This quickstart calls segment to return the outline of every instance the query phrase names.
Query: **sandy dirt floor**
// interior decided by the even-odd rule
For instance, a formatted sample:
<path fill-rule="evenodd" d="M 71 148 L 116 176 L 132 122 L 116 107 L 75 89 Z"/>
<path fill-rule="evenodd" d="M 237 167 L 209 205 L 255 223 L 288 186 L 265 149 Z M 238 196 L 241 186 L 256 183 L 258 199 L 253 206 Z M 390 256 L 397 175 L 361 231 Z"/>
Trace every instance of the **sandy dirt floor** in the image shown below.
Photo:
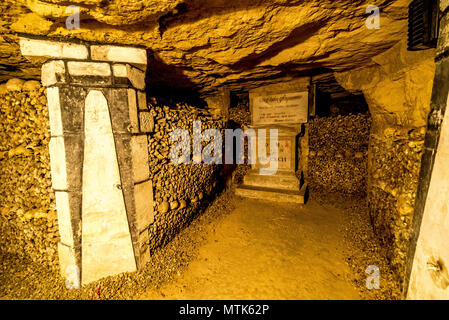
<path fill-rule="evenodd" d="M 217 225 L 206 231 L 206 241 L 199 249 L 198 257 L 190 264 L 183 276 L 177 280 L 162 287 L 159 293 L 151 290 L 139 298 L 146 299 L 265 299 L 360 299 L 359 292 L 350 281 L 354 278 L 344 260 L 344 235 L 338 231 L 343 221 L 343 212 L 336 210 L 328 210 L 313 201 L 306 206 L 281 205 L 260 201 L 238 199 L 234 204 L 236 208 Z"/>
<path fill-rule="evenodd" d="M 362 201 L 348 201 L 342 198 L 312 197 L 307 205 L 283 205 L 260 201 L 237 198 L 230 191 L 218 197 L 209 208 L 165 247 L 158 250 L 144 270 L 103 279 L 78 290 L 66 290 L 58 273 L 26 261 L 18 261 L 0 254 L 1 267 L 0 284 L 0 298 L 5 299 L 392 299 L 397 298 L 394 279 L 373 237 Z M 365 268 L 372 264 L 378 265 L 381 271 L 381 290 L 368 291 L 365 286 Z M 325 202 L 336 202 L 340 205 L 330 205 Z"/>

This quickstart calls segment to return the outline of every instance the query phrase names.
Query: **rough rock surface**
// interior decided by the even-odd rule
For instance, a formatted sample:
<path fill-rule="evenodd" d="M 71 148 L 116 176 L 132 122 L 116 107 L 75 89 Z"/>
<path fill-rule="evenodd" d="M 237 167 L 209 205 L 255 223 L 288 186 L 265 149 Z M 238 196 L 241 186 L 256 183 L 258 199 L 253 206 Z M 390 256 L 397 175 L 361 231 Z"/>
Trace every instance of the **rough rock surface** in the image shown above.
<path fill-rule="evenodd" d="M 407 51 L 406 40 L 400 42 L 384 53 L 372 58 L 373 66 L 368 66 L 345 72 L 335 74 L 336 80 L 347 90 L 356 92 L 362 91 L 369 106 L 369 110 L 373 117 L 373 133 L 381 132 L 387 128 L 395 127 L 416 128 L 425 127 L 427 123 L 427 117 L 430 110 L 430 100 L 435 70 L 435 50 L 431 49 L 417 52 Z"/>
<path fill-rule="evenodd" d="M 406 33 L 408 0 L 384 1 L 380 6 L 380 29 L 368 29 L 366 25 L 367 16 L 366 11 L 373 1 L 326 0 L 320 1 L 252 0 L 244 1 L 215 0 L 211 1 L 191 0 L 162 1 L 150 0 L 130 1 L 106 0 L 76 0 L 69 3 L 80 6 L 81 14 L 81 29 L 68 30 L 64 20 L 74 12 L 67 8 L 68 2 L 63 0 L 6 0 L 1 3 L 2 16 L 0 46 L 3 69 L 0 75 L 0 81 L 12 75 L 25 75 L 29 79 L 40 77 L 38 68 L 28 69 L 23 58 L 19 55 L 16 32 L 111 43 L 142 45 L 149 49 L 153 83 L 181 87 L 195 87 L 207 92 L 224 85 L 236 88 L 257 86 L 260 81 L 268 81 L 275 78 L 287 78 L 311 69 L 323 69 L 344 70 L 368 63 L 369 59 L 394 45 Z"/>

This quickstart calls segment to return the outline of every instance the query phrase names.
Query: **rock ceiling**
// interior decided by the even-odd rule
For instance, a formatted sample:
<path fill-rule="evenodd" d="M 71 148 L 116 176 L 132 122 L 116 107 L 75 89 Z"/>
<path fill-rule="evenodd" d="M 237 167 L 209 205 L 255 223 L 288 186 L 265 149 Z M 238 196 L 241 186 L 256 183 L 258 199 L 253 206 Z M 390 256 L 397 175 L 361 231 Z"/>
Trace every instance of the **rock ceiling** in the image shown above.
<path fill-rule="evenodd" d="M 67 39 L 73 38 L 97 42 L 141 45 L 148 48 L 149 58 L 149 76 L 151 85 L 199 89 L 205 93 L 225 85 L 233 89 L 247 89 L 268 81 L 315 73 L 325 70 L 341 71 L 371 63 L 371 57 L 384 51 L 407 36 L 407 7 L 410 0 L 392 0 L 376 1 L 380 9 L 380 29 L 368 29 L 365 24 L 367 18 L 366 9 L 374 1 L 340 0 L 208 0 L 3 0 L 0 6 L 0 82 L 13 77 L 38 79 L 40 71 L 39 65 L 33 65 L 21 56 L 18 47 L 18 32 Z M 72 12 L 66 10 L 68 5 L 78 5 L 81 11 L 80 29 L 68 30 L 64 21 Z"/>

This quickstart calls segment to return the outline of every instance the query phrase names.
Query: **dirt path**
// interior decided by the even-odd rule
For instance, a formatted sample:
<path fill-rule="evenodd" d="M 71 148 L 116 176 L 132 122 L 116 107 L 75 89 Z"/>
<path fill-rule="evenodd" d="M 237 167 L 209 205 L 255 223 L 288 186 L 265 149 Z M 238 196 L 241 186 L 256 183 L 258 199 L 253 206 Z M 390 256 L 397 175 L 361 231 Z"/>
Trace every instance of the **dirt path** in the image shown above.
<path fill-rule="evenodd" d="M 232 192 L 225 192 L 217 197 L 204 213 L 197 218 L 166 246 L 157 250 L 148 265 L 138 272 L 121 274 L 94 282 L 78 290 L 67 290 L 58 272 L 32 262 L 19 259 L 11 255 L 4 255 L 0 246 L 0 299 L 241 299 L 388 299 L 396 295 L 388 265 L 382 256 L 369 224 L 365 201 L 336 197 L 322 193 L 312 194 L 306 206 L 278 205 L 273 203 L 236 198 Z M 381 290 L 367 291 L 365 285 L 365 268 L 373 264 L 381 268 Z"/>
<path fill-rule="evenodd" d="M 327 209 L 313 201 L 305 206 L 281 205 L 261 201 L 237 199 L 234 205 L 235 209 L 215 226 L 211 225 L 205 232 L 206 242 L 200 247 L 198 257 L 192 261 L 183 275 L 175 280 L 161 287 L 158 291 L 150 290 L 137 298 L 144 299 L 361 299 L 360 294 L 352 283 L 353 277 L 345 259 L 344 235 L 339 231 L 344 222 L 343 211 Z"/>

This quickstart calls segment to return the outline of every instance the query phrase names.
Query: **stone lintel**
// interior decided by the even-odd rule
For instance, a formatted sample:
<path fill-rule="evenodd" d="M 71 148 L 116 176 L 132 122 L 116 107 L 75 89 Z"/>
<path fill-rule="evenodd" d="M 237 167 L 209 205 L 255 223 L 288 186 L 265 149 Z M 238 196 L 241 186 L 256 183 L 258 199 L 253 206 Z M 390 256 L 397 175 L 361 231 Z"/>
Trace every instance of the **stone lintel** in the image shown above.
<path fill-rule="evenodd" d="M 21 52 L 23 56 L 35 59 L 43 63 L 42 72 L 42 82 L 45 87 L 64 84 L 71 85 L 69 84 L 92 86 L 108 86 L 115 85 L 119 87 L 132 86 L 139 90 L 145 90 L 145 74 L 147 63 L 147 54 L 145 49 L 141 48 L 123 46 L 88 44 L 82 44 L 53 40 L 36 39 L 21 37 L 20 42 Z M 111 78 L 112 74 L 116 78 L 115 81 Z M 66 73 L 70 74 L 69 80 L 66 76 Z"/>
<path fill-rule="evenodd" d="M 43 64 L 42 71 L 42 84 L 47 87 L 58 85 L 77 86 L 114 87 L 133 88 L 138 89 L 138 104 L 139 109 L 146 109 L 146 94 L 142 91 L 146 88 L 145 78 L 146 76 L 144 72 L 127 64 L 113 64 L 112 66 L 107 62 L 75 61 L 67 61 L 67 70 L 64 60 L 52 60 Z M 69 77 L 66 76 L 66 71 L 68 71 Z"/>
<path fill-rule="evenodd" d="M 145 49 L 140 48 L 119 46 L 105 45 L 91 45 L 91 56 L 92 60 L 96 60 L 127 63 L 138 66 L 145 69 L 147 64 L 147 54 Z"/>
<path fill-rule="evenodd" d="M 109 77 L 111 74 L 111 69 L 109 63 L 93 62 L 79 62 L 71 61 L 67 63 L 69 74 L 75 76 L 98 76 Z"/>
<path fill-rule="evenodd" d="M 20 38 L 19 42 L 21 51 L 23 56 L 28 57 L 56 58 L 61 59 L 68 59 L 83 60 L 88 59 L 88 49 L 85 45 L 72 43 L 47 40 L 24 38 Z"/>
<path fill-rule="evenodd" d="M 147 64 L 147 54 L 145 49 L 129 46 L 104 45 L 90 44 L 82 44 L 56 40 L 34 39 L 35 38 L 20 37 L 19 42 L 22 55 L 26 57 L 39 57 L 49 59 L 89 60 L 89 49 L 91 54 L 90 59 L 94 61 L 100 61 L 115 62 L 129 64 L 136 66 L 145 71 Z"/>

